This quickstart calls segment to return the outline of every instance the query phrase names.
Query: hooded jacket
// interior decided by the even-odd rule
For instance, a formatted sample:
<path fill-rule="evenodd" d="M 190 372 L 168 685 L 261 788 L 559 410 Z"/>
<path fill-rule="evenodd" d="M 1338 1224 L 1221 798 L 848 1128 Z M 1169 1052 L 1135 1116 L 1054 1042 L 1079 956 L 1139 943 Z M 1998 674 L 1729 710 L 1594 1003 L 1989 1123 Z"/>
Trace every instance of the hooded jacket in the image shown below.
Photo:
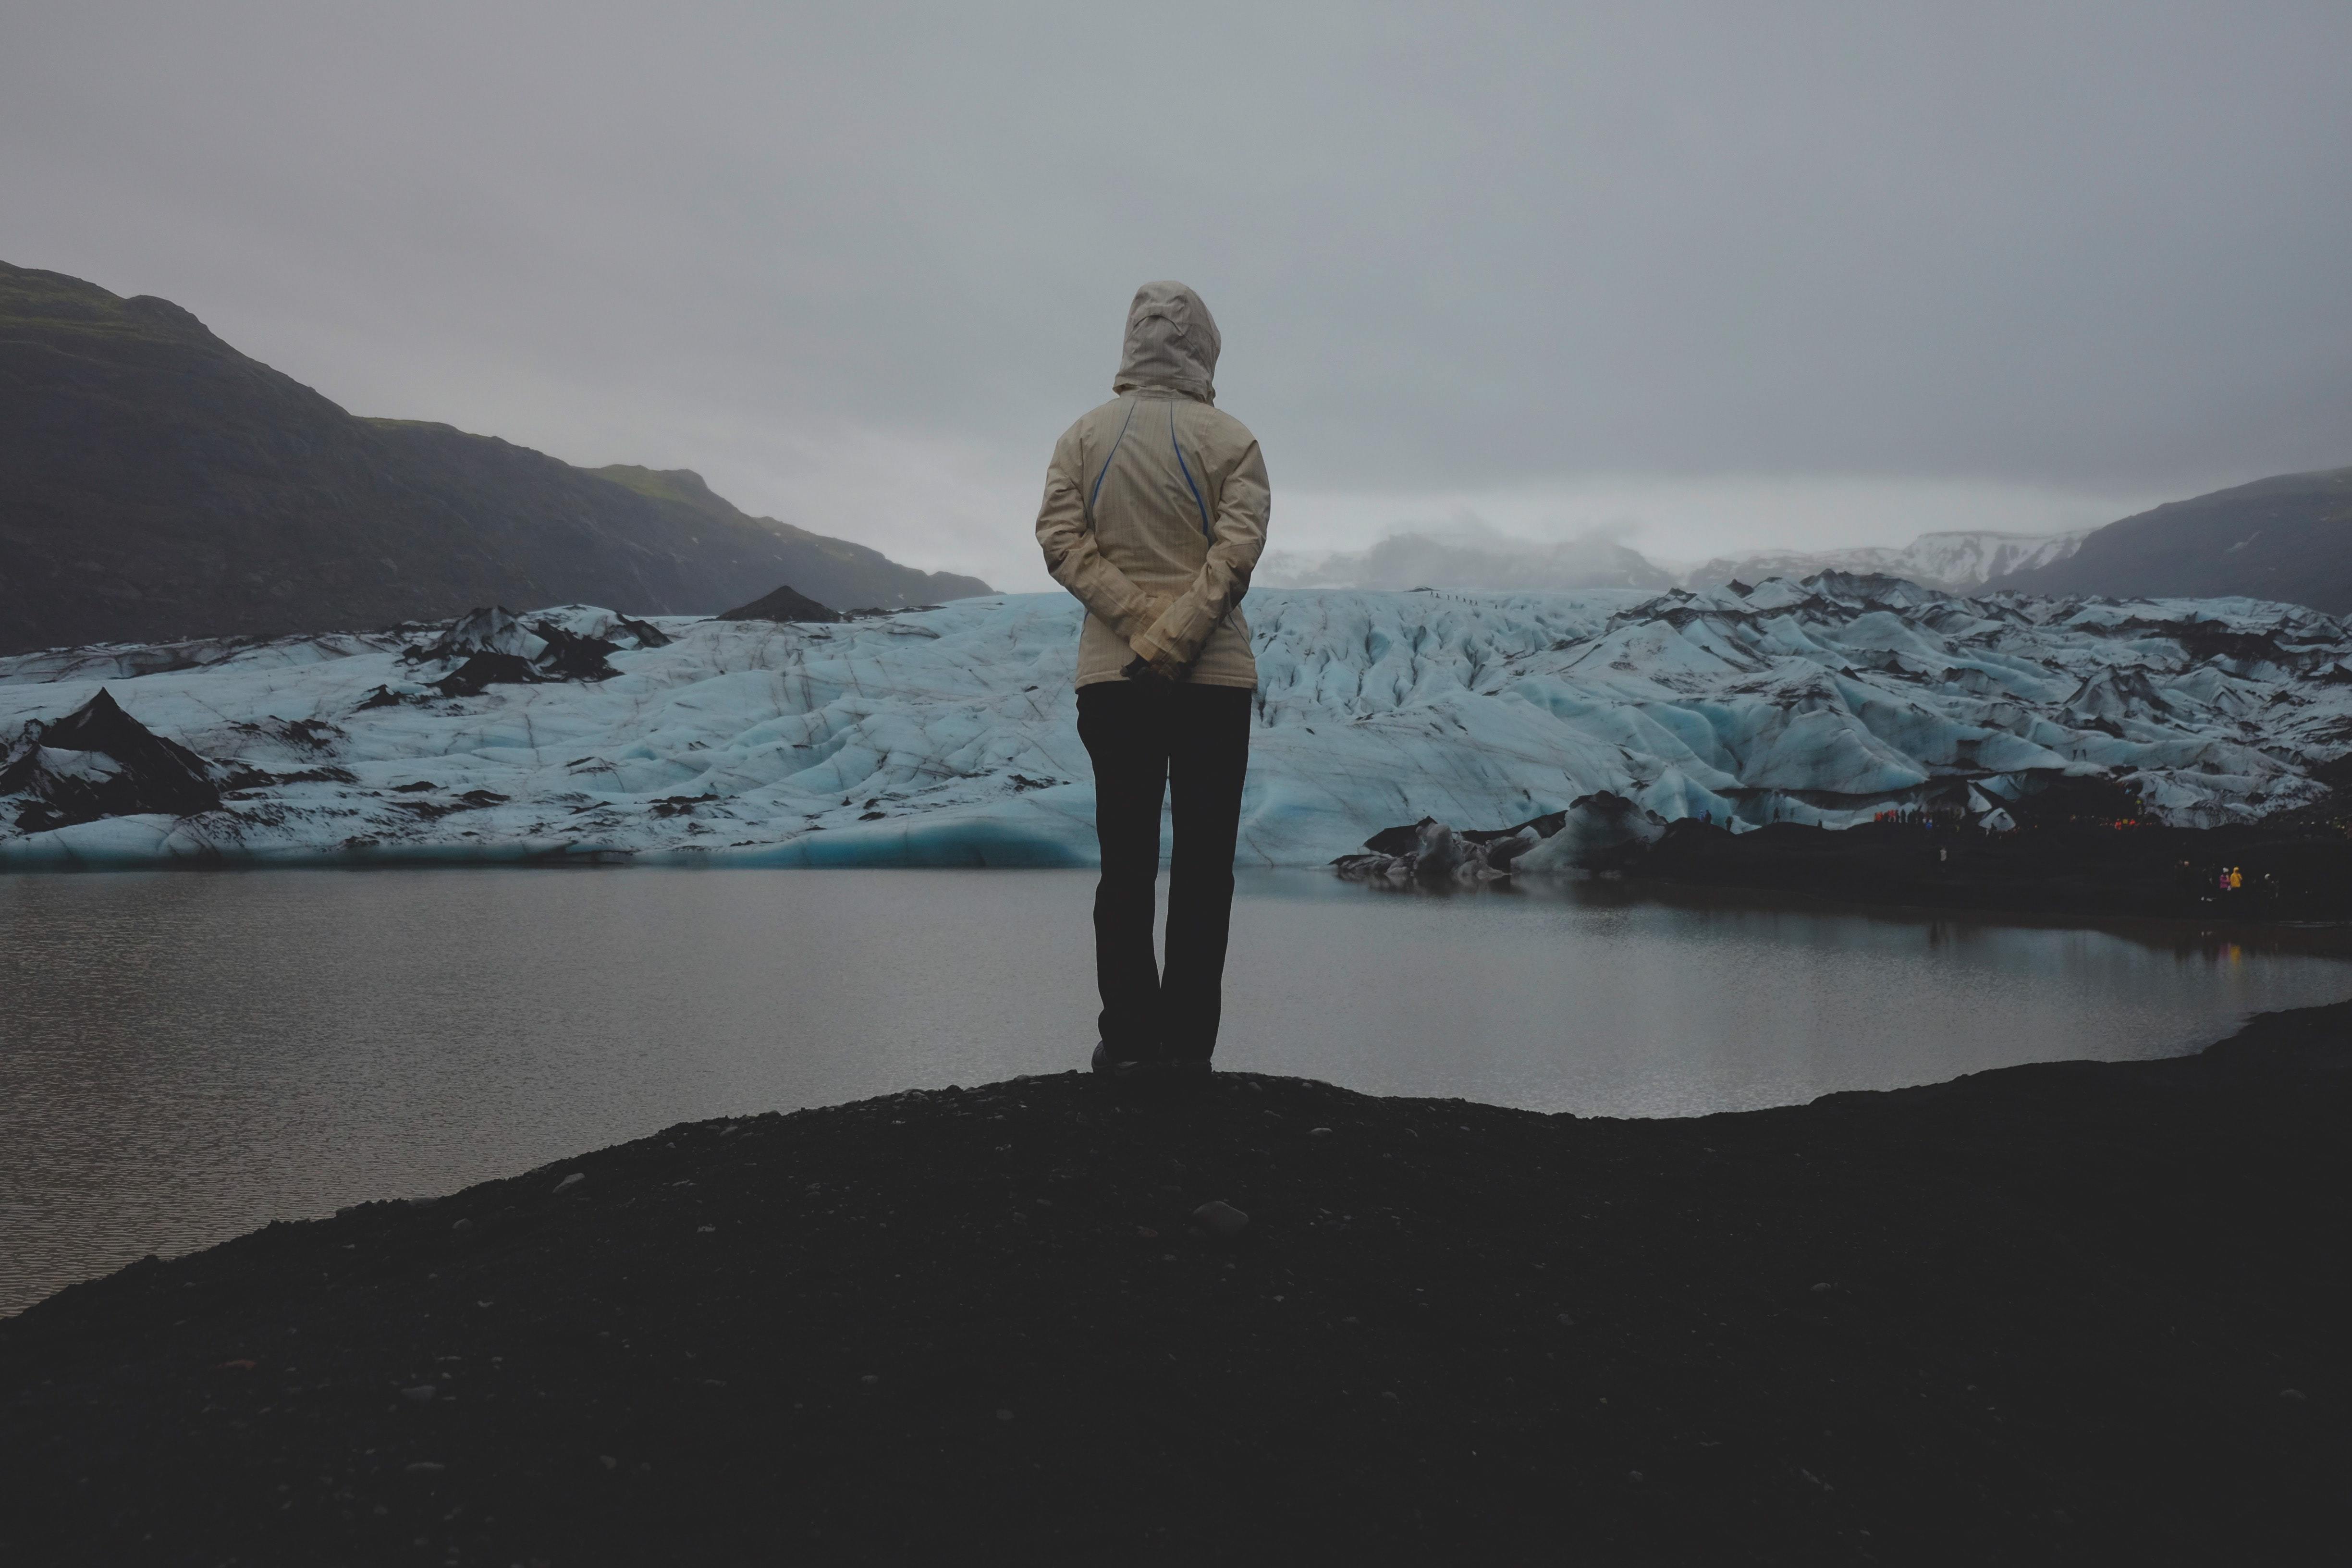
<path fill-rule="evenodd" d="M 1086 606 L 1076 684 L 1115 680 L 1137 656 L 1198 684 L 1249 688 L 1257 684 L 1248 627 L 1238 608 L 1266 539 L 1271 491 L 1256 439 L 1244 425 L 1213 406 L 1213 375 L 1222 340 L 1200 297 L 1180 283 L 1153 281 L 1139 289 L 1130 308 L 1114 399 L 1082 416 L 1056 442 L 1035 530 L 1049 572 Z"/>

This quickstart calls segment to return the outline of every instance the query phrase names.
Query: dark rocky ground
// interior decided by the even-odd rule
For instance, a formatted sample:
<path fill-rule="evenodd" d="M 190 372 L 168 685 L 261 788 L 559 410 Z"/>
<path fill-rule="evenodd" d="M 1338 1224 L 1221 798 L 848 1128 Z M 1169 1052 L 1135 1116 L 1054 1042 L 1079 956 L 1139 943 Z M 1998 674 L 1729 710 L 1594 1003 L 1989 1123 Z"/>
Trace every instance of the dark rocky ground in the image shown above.
<path fill-rule="evenodd" d="M 1738 835 L 1689 819 L 1672 824 L 1659 843 L 1627 858 L 1628 879 L 1759 889 L 1858 902 L 2067 916 L 2116 915 L 2235 921 L 2352 920 L 2352 840 L 2333 820 L 2203 829 L 2142 826 L 2123 829 L 2057 824 L 2004 835 L 1872 823 L 1839 831 L 1780 824 Z M 2245 886 L 2226 894 L 2218 889 L 2218 872 L 2227 866 L 2242 869 Z"/>
<path fill-rule="evenodd" d="M 1615 1122 L 1358 1095 L 1310 1081 L 1227 1075 L 1193 1099 L 1137 1100 L 1069 1075 L 675 1130 L 425 1205 L 383 1203 L 117 1273 L 0 1322 L 0 1562 L 14 1563 L 898 1562 L 2304 1563 L 2343 1561 L 2352 1481 L 2351 1004 L 2261 1018 L 2233 1042 L 2179 1062 L 2022 1067 L 1930 1088 L 1702 1120 Z M 1249 1214 L 1238 1237 L 1213 1239 L 1187 1219 L 1210 1198 Z"/>

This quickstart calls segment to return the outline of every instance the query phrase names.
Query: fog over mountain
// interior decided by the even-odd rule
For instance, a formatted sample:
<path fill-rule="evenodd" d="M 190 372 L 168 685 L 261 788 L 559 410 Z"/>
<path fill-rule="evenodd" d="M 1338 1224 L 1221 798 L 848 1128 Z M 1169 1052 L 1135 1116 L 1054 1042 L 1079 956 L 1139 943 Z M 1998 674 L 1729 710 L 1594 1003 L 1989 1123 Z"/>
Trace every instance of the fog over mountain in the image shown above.
<path fill-rule="evenodd" d="M 1549 544 L 1511 537 L 1472 515 L 1423 531 L 1400 529 L 1362 552 L 1316 554 L 1268 552 L 1255 580 L 1268 586 L 1399 590 L 1424 587 L 1465 591 L 1505 590 L 1539 591 L 1616 587 L 1664 588 L 1674 584 L 1673 574 L 1612 538 L 1596 534 Z"/>

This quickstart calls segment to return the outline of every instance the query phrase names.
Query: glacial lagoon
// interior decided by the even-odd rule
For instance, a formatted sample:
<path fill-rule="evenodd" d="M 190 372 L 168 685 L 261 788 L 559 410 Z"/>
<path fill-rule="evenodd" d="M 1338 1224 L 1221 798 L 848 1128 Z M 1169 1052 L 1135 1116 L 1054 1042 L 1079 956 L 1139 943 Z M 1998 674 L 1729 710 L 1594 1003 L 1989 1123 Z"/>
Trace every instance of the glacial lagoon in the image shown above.
<path fill-rule="evenodd" d="M 0 877 L 0 1313 L 154 1251 L 168 1255 L 366 1199 L 436 1194 L 688 1120 L 752 1113 L 1081 1066 L 1093 1039 L 1089 871 L 444 870 L 163 872 Z M 1648 895 L 1604 881 L 1420 894 L 1366 889 L 1307 871 L 1244 874 L 1235 909 L 1223 1066 L 1322 1078 L 1367 1092 L 1459 1097 L 1592 1116 L 1677 1116 L 1798 1102 L 1834 1090 L 1896 1088 L 2032 1060 L 2178 1054 L 2227 1034 L 2250 1012 L 2352 996 L 2352 933 L 2044 925 Z"/>

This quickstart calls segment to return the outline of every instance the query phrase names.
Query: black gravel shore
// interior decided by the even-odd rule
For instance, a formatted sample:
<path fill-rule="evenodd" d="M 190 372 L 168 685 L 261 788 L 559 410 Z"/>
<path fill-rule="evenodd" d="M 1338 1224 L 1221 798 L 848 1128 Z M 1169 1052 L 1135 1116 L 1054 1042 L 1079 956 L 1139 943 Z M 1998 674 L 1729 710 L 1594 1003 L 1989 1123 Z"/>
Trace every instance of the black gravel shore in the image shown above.
<path fill-rule="evenodd" d="M 424 1204 L 379 1203 L 75 1287 L 0 1325 L 0 1563 L 520 1563 L 811 1562 L 2321 1563 L 2344 1560 L 2352 1520 L 2352 1005 L 2272 1016 L 2196 1059 L 2020 1067 L 1937 1087 L 1686 1121 L 1609 1121 L 1358 1095 L 1316 1082 L 1230 1074 L 1193 1098 L 1139 1100 L 1074 1074 L 686 1127 Z M 1228 1238 L 1190 1218 L 1214 1199 L 1249 1216 Z"/>
<path fill-rule="evenodd" d="M 1866 905 L 2012 912 L 2042 917 L 2120 916 L 2236 923 L 2352 921 L 2352 839 L 2337 829 L 2290 824 L 2201 829 L 2143 826 L 2121 830 L 2062 825 L 2002 835 L 1873 824 L 1835 831 L 1785 823 L 1736 835 L 1695 820 L 1673 823 L 1657 845 L 1627 855 L 1624 876 L 1646 881 L 1766 891 L 1783 899 L 1807 896 Z M 2240 886 L 2224 889 L 2219 879 L 2227 869 L 2240 872 Z"/>

